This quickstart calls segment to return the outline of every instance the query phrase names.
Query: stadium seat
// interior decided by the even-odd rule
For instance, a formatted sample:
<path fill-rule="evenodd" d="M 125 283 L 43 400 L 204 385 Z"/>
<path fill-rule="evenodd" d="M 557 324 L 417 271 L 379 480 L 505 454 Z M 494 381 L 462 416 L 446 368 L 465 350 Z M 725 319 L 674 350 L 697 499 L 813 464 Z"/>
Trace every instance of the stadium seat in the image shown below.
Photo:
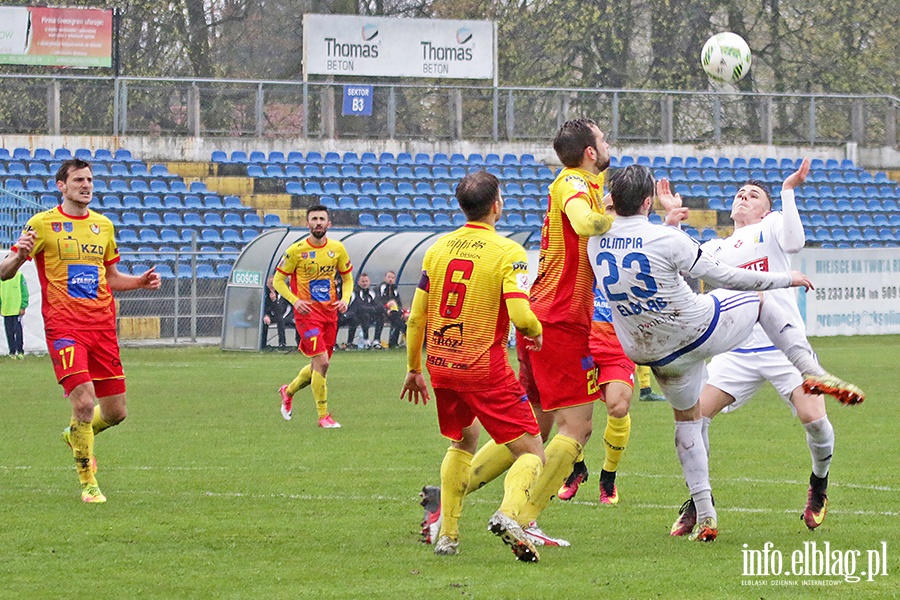
<path fill-rule="evenodd" d="M 416 225 L 415 219 L 408 213 L 398 213 L 396 217 L 397 226 L 401 228 L 408 228 L 415 227 Z"/>
<path fill-rule="evenodd" d="M 281 227 L 283 224 L 280 216 L 273 214 L 267 214 L 263 219 L 263 225 L 266 227 Z"/>
<path fill-rule="evenodd" d="M 417 213 L 415 216 L 415 222 L 416 226 L 421 227 L 425 227 L 432 228 L 435 226 L 432 217 L 427 213 Z"/>
<path fill-rule="evenodd" d="M 520 214 L 511 212 L 506 214 L 506 223 L 508 227 L 519 228 L 523 228 L 526 226 L 524 218 Z"/>
<path fill-rule="evenodd" d="M 221 230 L 221 235 L 223 243 L 234 244 L 238 244 L 242 243 L 242 236 L 237 229 L 231 228 L 225 228 Z"/>
<path fill-rule="evenodd" d="M 399 211 L 409 211 L 413 210 L 413 206 L 412 201 L 408 196 L 397 196 L 394 200 L 396 209 Z"/>
<path fill-rule="evenodd" d="M 398 226 L 392 214 L 387 213 L 379 213 L 376 220 L 378 227 L 389 228 L 393 228 Z"/>
<path fill-rule="evenodd" d="M 138 236 L 140 243 L 147 244 L 160 244 L 161 242 L 159 235 L 155 229 L 145 228 L 140 229 Z"/>
<path fill-rule="evenodd" d="M 144 226 L 160 227 L 163 225 L 160 214 L 157 212 L 148 212 L 150 211 L 144 213 L 142 218 Z"/>
<path fill-rule="evenodd" d="M 432 218 L 433 218 L 434 226 L 441 229 L 450 229 L 454 227 L 453 222 L 450 216 L 445 213 L 435 213 Z"/>
<path fill-rule="evenodd" d="M 243 216 L 243 225 L 247 227 L 256 228 L 262 228 L 264 225 L 262 220 L 256 212 L 248 211 Z"/>

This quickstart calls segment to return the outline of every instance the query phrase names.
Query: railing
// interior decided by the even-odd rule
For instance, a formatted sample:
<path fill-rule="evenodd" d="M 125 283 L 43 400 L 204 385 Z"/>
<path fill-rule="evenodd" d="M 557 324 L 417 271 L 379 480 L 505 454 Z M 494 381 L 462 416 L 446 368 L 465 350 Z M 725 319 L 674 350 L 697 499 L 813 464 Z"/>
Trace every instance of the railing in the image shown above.
<path fill-rule="evenodd" d="M 145 135 L 211 137 L 273 137 L 501 141 L 543 140 L 550 139 L 564 120 L 576 116 L 590 116 L 603 123 L 612 142 L 642 144 L 697 144 L 840 145 L 850 142 L 869 147 L 896 147 L 899 98 L 885 95 L 836 95 L 583 89 L 394 84 L 375 83 L 372 117 L 341 116 L 342 84 L 317 82 L 62 76 L 0 75 L 0 134 Z"/>

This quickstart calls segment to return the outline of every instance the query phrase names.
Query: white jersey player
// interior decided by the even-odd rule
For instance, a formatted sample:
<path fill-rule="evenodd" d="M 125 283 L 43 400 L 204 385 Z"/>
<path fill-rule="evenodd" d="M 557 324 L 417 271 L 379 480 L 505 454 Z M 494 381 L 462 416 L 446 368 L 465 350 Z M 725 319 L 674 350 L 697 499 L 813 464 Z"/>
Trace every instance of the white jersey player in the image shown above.
<path fill-rule="evenodd" d="M 608 185 L 618 217 L 607 233 L 590 239 L 587 251 L 597 280 L 612 307 L 614 328 L 627 355 L 635 362 L 650 365 L 676 416 L 676 448 L 697 513 L 697 522 L 689 539 L 712 541 L 717 535 L 716 513 L 712 503 L 707 454 L 703 439 L 699 400 L 701 387 L 706 377 L 705 359 L 739 346 L 759 321 L 772 340 L 804 374 L 804 386 L 809 390 L 829 393 L 848 403 L 860 403 L 864 396 L 860 389 L 829 374 L 820 367 L 802 329 L 772 303 L 762 302 L 762 294 L 718 290 L 703 297 L 692 292 L 680 273 L 729 289 L 763 290 L 793 286 L 813 287 L 803 273 L 774 273 L 735 268 L 719 263 L 683 232 L 673 228 L 651 224 L 647 218 L 653 203 L 654 181 L 649 169 L 635 165 L 615 172 Z M 667 180 L 656 186 L 660 198 L 672 198 Z"/>
<path fill-rule="evenodd" d="M 808 394 L 802 389 L 803 376 L 772 343 L 760 326 L 756 325 L 751 334 L 739 348 L 713 357 L 708 366 L 709 378 L 700 398 L 703 421 L 704 441 L 708 441 L 708 425 L 719 411 L 730 412 L 747 403 L 767 380 L 772 384 L 804 426 L 812 461 L 812 469 L 806 504 L 801 517 L 810 529 L 819 526 L 824 519 L 828 504 L 827 494 L 828 474 L 834 447 L 834 430 L 827 416 L 824 398 L 819 394 Z M 794 189 L 803 183 L 809 171 L 809 160 L 805 159 L 798 170 L 785 180 L 781 192 L 782 212 L 771 212 L 771 196 L 763 182 L 749 181 L 737 192 L 732 209 L 735 231 L 729 238 L 712 240 L 702 245 L 702 249 L 726 264 L 746 269 L 773 272 L 786 272 L 790 270 L 790 255 L 799 252 L 804 246 L 805 238 L 794 196 Z M 778 289 L 764 293 L 766 302 L 776 302 L 782 310 L 803 327 L 795 295 L 791 290 Z M 688 501 L 672 531 L 676 535 L 689 533 L 696 516 L 693 506 Z"/>

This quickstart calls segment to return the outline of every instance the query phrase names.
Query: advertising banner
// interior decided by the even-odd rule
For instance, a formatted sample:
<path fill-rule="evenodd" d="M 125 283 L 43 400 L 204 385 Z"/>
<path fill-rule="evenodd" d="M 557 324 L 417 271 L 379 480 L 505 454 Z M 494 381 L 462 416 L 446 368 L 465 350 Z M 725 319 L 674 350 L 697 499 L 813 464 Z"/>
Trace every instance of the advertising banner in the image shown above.
<path fill-rule="evenodd" d="M 305 14 L 303 24 L 304 48 L 304 74 L 433 78 L 490 79 L 494 76 L 494 31 L 492 22 L 430 19 L 416 19 Z"/>
<path fill-rule="evenodd" d="M 793 267 L 805 273 L 817 288 L 808 292 L 798 292 L 798 303 L 806 324 L 808 334 L 814 336 L 891 334 L 900 333 L 900 256 L 895 248 L 887 249 L 868 248 L 864 249 L 805 249 L 793 258 Z"/>
<path fill-rule="evenodd" d="M 14 64 L 83 67 L 112 67 L 113 14 L 112 10 L 68 8 L 28 7 L 0 7 L 0 64 Z"/>

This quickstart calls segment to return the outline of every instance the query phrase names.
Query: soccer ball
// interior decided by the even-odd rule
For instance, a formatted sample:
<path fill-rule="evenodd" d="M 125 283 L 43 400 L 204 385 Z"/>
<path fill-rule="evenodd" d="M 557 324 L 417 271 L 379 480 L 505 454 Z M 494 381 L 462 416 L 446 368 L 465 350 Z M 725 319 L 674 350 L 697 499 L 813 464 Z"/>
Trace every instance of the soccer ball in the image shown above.
<path fill-rule="evenodd" d="M 745 40 L 739 35 L 729 32 L 723 32 L 710 37 L 703 47 L 701 54 L 701 65 L 709 77 L 715 81 L 727 83 L 735 83 L 747 75 L 751 66 L 751 51 Z"/>

